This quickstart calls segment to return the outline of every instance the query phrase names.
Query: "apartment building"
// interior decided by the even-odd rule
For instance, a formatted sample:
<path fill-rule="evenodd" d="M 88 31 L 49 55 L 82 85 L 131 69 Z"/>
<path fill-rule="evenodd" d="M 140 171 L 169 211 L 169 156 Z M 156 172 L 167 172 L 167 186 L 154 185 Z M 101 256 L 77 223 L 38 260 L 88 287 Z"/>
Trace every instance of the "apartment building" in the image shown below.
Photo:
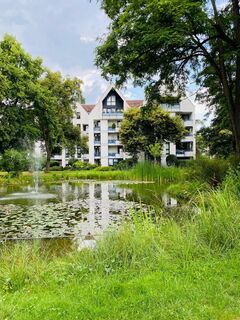
<path fill-rule="evenodd" d="M 95 105 L 85 104 L 79 104 L 76 108 L 73 123 L 80 128 L 82 133 L 88 136 L 88 140 L 89 150 L 88 154 L 81 154 L 80 148 L 76 148 L 75 158 L 94 164 L 105 166 L 111 166 L 122 160 L 129 158 L 129 155 L 125 152 L 119 137 L 119 131 L 124 112 L 130 108 L 140 108 L 144 102 L 143 100 L 129 100 L 124 97 L 120 91 L 112 86 L 110 86 Z M 173 154 L 182 159 L 189 159 L 194 158 L 196 153 L 195 132 L 196 128 L 195 121 L 195 105 L 188 99 L 184 99 L 180 102 L 175 104 L 163 104 L 163 109 L 169 111 L 173 116 L 177 114 L 181 116 L 188 132 L 184 139 L 179 144 L 167 143 L 165 145 L 161 164 L 165 165 L 167 155 Z M 54 155 L 53 159 L 59 161 L 63 167 L 67 165 L 70 156 L 65 148 L 60 155 Z"/>

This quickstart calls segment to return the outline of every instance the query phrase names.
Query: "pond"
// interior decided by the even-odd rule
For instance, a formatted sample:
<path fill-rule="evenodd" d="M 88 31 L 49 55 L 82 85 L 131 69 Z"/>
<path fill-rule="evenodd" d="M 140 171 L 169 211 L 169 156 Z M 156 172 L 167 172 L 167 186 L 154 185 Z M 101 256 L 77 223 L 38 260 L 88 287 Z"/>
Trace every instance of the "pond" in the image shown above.
<path fill-rule="evenodd" d="M 177 201 L 164 192 L 164 188 L 153 183 L 136 183 L 124 181 L 85 181 L 67 182 L 41 185 L 36 193 L 31 186 L 17 186 L 0 187 L 0 240 L 37 239 L 69 238 L 76 239 L 90 239 L 103 233 L 104 229 L 115 228 L 131 216 L 131 211 L 141 208 L 146 211 L 148 205 L 168 208 L 177 206 Z"/>

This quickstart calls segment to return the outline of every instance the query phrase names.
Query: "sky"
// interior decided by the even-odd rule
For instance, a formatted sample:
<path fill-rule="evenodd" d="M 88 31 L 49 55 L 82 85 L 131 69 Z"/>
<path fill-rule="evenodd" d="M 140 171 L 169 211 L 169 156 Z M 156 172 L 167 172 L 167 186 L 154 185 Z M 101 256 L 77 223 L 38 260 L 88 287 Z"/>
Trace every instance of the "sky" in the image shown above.
<path fill-rule="evenodd" d="M 54 0 L 0 0 L 0 39 L 6 33 L 14 35 L 19 42 L 21 42 L 25 50 L 35 57 L 39 56 L 43 58 L 44 65 L 55 71 L 61 71 L 63 75 L 77 76 L 84 82 L 83 91 L 86 103 L 96 103 L 109 84 L 101 77 L 100 72 L 94 64 L 94 51 L 99 42 L 98 38 L 102 36 L 106 33 L 109 22 L 108 18 L 100 8 L 99 2 L 95 0 Z M 144 92 L 143 88 L 135 88 L 129 83 L 123 94 L 130 99 L 144 99 Z M 206 110 L 204 106 L 197 104 L 197 108 L 196 115 L 198 119 L 203 119 Z M 191 99 L 194 100 L 194 95 L 190 92 Z M 195 90 L 193 85 L 190 90 Z"/>

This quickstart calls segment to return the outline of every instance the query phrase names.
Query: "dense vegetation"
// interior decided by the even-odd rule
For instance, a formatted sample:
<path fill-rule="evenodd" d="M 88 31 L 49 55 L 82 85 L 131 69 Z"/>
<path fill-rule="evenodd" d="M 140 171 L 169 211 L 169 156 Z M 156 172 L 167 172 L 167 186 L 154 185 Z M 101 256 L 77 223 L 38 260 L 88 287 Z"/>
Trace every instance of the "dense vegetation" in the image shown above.
<path fill-rule="evenodd" d="M 80 136 L 80 129 L 72 124 L 73 113 L 77 102 L 83 101 L 82 93 L 81 89 L 82 83 L 78 78 L 63 77 L 59 72 L 52 72 L 42 65 L 42 60 L 39 58 L 34 58 L 24 50 L 20 43 L 17 42 L 15 38 L 6 34 L 0 42 L 0 80 L 1 84 L 0 97 L 0 155 L 13 149 L 32 151 L 35 141 L 43 141 L 47 158 L 46 165 L 46 170 L 49 170 L 50 159 L 53 153 L 55 147 L 64 146 L 68 148 L 70 154 L 75 154 L 75 145 L 79 145 L 83 151 L 86 150 L 86 139 Z M 14 171 L 21 170 L 20 166 L 16 166 Z"/>
<path fill-rule="evenodd" d="M 107 233 L 94 250 L 87 249 L 77 252 L 73 249 L 69 253 L 69 244 L 64 242 L 40 242 L 2 245 L 0 249 L 0 290 L 2 298 L 0 302 L 0 319 L 22 320 L 33 319 L 137 319 L 214 319 L 237 319 L 240 315 L 239 305 L 240 301 L 239 273 L 240 253 L 240 221 L 239 217 L 240 173 L 230 173 L 218 190 L 202 193 L 195 197 L 195 212 L 194 217 L 182 219 L 180 223 L 168 218 L 159 217 L 154 222 L 149 218 L 136 212 L 132 216 L 132 223 L 127 223 L 116 233 Z"/>
<path fill-rule="evenodd" d="M 135 84 L 146 85 L 148 96 L 151 100 L 160 99 L 164 91 L 171 93 L 173 88 L 177 88 L 179 93 L 184 90 L 189 80 L 194 79 L 206 93 L 206 102 L 212 104 L 221 106 L 215 110 L 226 113 L 225 120 L 229 121 L 229 129 L 232 133 L 236 153 L 240 158 L 240 54 L 239 50 L 240 42 L 240 6 L 238 0 L 228 0 L 223 3 L 215 0 L 206 1 L 184 0 L 117 0 L 101 0 L 102 6 L 110 20 L 109 33 L 104 38 L 97 50 L 96 62 L 105 77 L 114 79 L 119 86 L 131 79 Z"/>

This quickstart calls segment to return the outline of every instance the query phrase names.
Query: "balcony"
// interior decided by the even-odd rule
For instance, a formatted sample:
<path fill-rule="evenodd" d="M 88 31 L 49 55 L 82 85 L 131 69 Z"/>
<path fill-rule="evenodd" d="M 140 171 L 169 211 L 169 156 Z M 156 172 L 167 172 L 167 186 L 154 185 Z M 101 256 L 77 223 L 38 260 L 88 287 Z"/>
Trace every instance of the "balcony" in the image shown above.
<path fill-rule="evenodd" d="M 109 132 L 112 133 L 110 132 L 116 133 L 114 132 L 119 132 L 120 127 L 114 127 L 116 128 L 108 127 L 108 132 Z"/>
<path fill-rule="evenodd" d="M 176 155 L 179 157 L 194 157 L 194 155 L 193 150 L 181 150 L 177 149 L 176 151 Z"/>
<path fill-rule="evenodd" d="M 100 145 L 101 143 L 101 141 L 99 140 L 94 140 L 94 145 Z"/>
<path fill-rule="evenodd" d="M 123 158 L 123 153 L 119 154 L 120 153 L 108 153 L 108 157 L 111 158 Z"/>
<path fill-rule="evenodd" d="M 162 106 L 163 110 L 169 111 L 173 112 L 180 111 L 180 105 L 179 103 L 173 104 L 169 104 L 163 103 Z"/>
<path fill-rule="evenodd" d="M 109 118 L 118 119 L 122 119 L 123 117 L 123 112 L 103 112 L 102 114 L 103 120 L 104 118 L 107 119 L 111 119 Z"/>
<path fill-rule="evenodd" d="M 121 144 L 119 140 L 114 140 L 116 139 L 112 140 L 108 140 L 108 144 L 111 145 L 120 145 Z"/>
<path fill-rule="evenodd" d="M 100 158 L 101 157 L 101 153 L 99 152 L 95 152 L 94 155 L 95 158 Z"/>
<path fill-rule="evenodd" d="M 56 154 L 52 156 L 51 159 L 54 160 L 62 160 L 62 155 L 60 154 Z"/>
<path fill-rule="evenodd" d="M 193 126 L 193 121 L 191 120 L 184 120 L 184 125 L 185 127 L 192 126 Z"/>
<path fill-rule="evenodd" d="M 95 126 L 94 128 L 94 132 L 100 132 L 100 126 Z"/>
<path fill-rule="evenodd" d="M 89 158 L 89 154 L 82 154 L 81 158 L 84 160 L 88 160 Z"/>

